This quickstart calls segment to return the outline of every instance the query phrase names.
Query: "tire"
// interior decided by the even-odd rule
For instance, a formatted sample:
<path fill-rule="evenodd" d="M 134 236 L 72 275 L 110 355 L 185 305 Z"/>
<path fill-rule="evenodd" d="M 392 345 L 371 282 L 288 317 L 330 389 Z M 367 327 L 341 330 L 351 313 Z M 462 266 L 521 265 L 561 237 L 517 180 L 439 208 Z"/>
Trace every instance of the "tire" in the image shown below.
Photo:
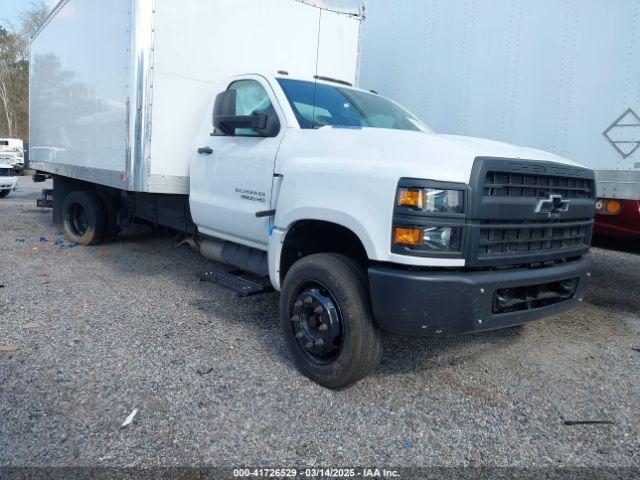
<path fill-rule="evenodd" d="M 104 239 L 107 232 L 107 218 L 106 209 L 99 197 L 95 192 L 87 191 L 76 191 L 71 193 L 65 198 L 62 208 L 63 227 L 68 240 L 81 245 L 94 245 L 99 243 Z"/>
<path fill-rule="evenodd" d="M 104 205 L 106 213 L 107 227 L 104 240 L 115 240 L 120 232 L 120 228 L 118 224 L 118 213 L 119 207 L 117 199 L 112 195 L 104 191 L 98 191 L 96 193 Z"/>
<path fill-rule="evenodd" d="M 4 190 L 0 190 L 0 198 L 4 198 L 8 196 L 10 194 L 11 190 L 10 189 L 6 189 Z"/>
<path fill-rule="evenodd" d="M 287 345 L 297 367 L 308 378 L 330 389 L 339 389 L 355 383 L 371 373 L 379 363 L 382 351 L 380 330 L 374 321 L 369 304 L 367 281 L 365 273 L 357 263 L 346 256 L 335 254 L 316 254 L 301 259 L 291 267 L 284 281 L 280 299 L 280 317 Z"/>

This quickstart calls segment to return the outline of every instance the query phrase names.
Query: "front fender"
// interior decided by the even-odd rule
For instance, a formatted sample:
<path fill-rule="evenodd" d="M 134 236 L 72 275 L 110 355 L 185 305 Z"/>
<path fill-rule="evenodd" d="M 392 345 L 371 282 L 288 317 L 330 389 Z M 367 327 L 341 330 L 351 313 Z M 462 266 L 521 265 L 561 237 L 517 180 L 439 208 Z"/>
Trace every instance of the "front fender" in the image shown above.
<path fill-rule="evenodd" d="M 376 246 L 366 230 L 364 225 L 355 218 L 344 212 L 313 207 L 300 207 L 286 212 L 285 214 L 277 215 L 275 226 L 271 229 L 268 244 L 269 274 L 272 285 L 279 291 L 280 287 L 280 270 L 282 250 L 286 237 L 290 230 L 297 222 L 305 220 L 322 221 L 342 226 L 355 234 L 363 245 L 369 259 L 376 259 Z"/>

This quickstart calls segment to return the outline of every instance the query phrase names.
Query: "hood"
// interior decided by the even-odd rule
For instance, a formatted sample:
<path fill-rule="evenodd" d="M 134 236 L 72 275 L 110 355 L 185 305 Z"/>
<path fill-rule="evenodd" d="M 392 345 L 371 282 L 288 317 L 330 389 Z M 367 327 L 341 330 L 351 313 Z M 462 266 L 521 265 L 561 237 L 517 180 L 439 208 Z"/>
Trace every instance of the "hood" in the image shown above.
<path fill-rule="evenodd" d="M 474 162 L 476 157 L 495 157 L 554 162 L 577 166 L 575 162 L 545 151 L 479 138 L 388 129 L 324 127 L 318 130 L 290 129 L 278 155 L 277 172 L 286 174 L 286 170 L 300 165 L 308 169 L 315 165 L 326 169 L 332 165 L 345 173 L 351 168 L 360 172 L 378 176 L 407 177 L 464 183 L 469 183 Z"/>
<path fill-rule="evenodd" d="M 13 169 L 14 166 L 10 164 L 2 163 L 0 163 L 0 169 Z"/>
<path fill-rule="evenodd" d="M 525 147 L 498 141 L 481 138 L 455 135 L 440 134 L 436 135 L 442 139 L 448 140 L 457 145 L 465 146 L 473 150 L 491 152 L 491 154 L 483 154 L 477 156 L 490 156 L 542 161 L 549 161 L 576 166 L 580 166 L 576 162 L 555 154 L 542 150 L 529 147 Z"/>

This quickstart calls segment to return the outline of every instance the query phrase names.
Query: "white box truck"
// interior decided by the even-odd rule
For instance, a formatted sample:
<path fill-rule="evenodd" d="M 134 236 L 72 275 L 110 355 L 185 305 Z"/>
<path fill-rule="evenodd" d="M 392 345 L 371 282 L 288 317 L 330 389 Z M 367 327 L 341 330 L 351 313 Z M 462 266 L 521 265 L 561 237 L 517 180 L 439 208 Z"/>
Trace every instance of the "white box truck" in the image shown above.
<path fill-rule="evenodd" d="M 398 2 L 366 0 L 367 18 L 363 37 L 361 78 L 367 85 L 399 100 L 438 131 L 483 137 L 540 148 L 578 161 L 595 171 L 599 199 L 595 234 L 640 238 L 640 0 L 589 0 L 577 2 L 570 0 L 492 0 L 488 6 L 475 1 L 405 0 Z"/>
<path fill-rule="evenodd" d="M 31 53 L 31 152 L 37 180 L 53 177 L 53 215 L 71 240 L 88 246 L 116 237 L 120 228 L 136 221 L 175 228 L 203 255 L 222 264 L 201 276 L 247 295 L 279 290 L 282 328 L 294 361 L 303 374 L 329 388 L 339 388 L 357 381 L 375 368 L 381 353 L 381 332 L 442 336 L 515 326 L 568 309 L 583 298 L 590 271 L 589 248 L 595 210 L 594 173 L 567 159 L 546 152 L 490 141 L 436 134 L 418 118 L 390 99 L 350 85 L 357 81 L 363 9 L 357 0 L 189 0 L 178 2 L 167 0 L 63 1 L 33 39 Z"/>

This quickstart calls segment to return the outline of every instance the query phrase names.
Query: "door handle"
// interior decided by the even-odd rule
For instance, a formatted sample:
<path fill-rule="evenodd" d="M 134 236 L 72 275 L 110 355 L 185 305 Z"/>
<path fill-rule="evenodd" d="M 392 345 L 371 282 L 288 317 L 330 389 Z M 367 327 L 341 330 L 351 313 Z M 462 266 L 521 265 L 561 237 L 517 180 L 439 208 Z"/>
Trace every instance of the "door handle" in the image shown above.
<path fill-rule="evenodd" d="M 205 155 L 209 155 L 213 154 L 213 149 L 209 147 L 205 147 L 201 148 L 198 148 L 198 154 Z"/>

